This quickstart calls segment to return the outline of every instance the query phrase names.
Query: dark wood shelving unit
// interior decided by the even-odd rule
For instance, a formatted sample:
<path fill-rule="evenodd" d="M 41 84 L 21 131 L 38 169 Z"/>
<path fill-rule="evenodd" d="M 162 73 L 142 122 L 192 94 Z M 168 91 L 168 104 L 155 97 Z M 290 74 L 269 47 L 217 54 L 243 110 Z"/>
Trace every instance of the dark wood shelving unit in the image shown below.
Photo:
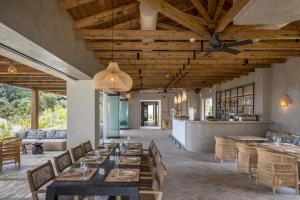
<path fill-rule="evenodd" d="M 224 120 L 228 120 L 231 113 L 235 115 L 244 115 L 253 116 L 254 114 L 254 104 L 255 84 L 253 83 L 245 85 L 244 85 L 229 89 L 221 91 L 216 92 L 216 115 L 217 119 Z"/>

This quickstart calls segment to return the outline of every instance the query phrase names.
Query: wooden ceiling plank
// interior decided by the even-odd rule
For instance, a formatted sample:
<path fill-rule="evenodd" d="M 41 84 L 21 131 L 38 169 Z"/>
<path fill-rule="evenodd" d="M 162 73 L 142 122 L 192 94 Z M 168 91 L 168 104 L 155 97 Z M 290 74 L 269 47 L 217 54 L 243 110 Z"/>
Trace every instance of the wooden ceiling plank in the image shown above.
<path fill-rule="evenodd" d="M 122 23 L 117 24 L 113 26 L 114 30 L 130 30 L 135 29 L 135 28 L 140 26 L 140 21 L 139 23 L 140 19 L 138 18 L 134 18 L 136 19 L 133 19 L 126 21 Z"/>
<path fill-rule="evenodd" d="M 249 1 L 250 0 L 237 0 L 239 1 L 235 1 L 235 3 L 233 5 L 220 20 L 217 24 L 217 26 L 215 32 L 221 32 L 231 23 L 233 19 L 240 11 Z"/>
<path fill-rule="evenodd" d="M 89 3 L 97 1 L 95 0 L 60 0 L 58 1 L 59 7 L 62 10 L 66 10 L 76 7 Z"/>
<path fill-rule="evenodd" d="M 183 30 L 179 27 L 178 27 L 171 25 L 161 22 L 157 22 L 157 27 L 161 28 L 165 30 L 170 30 L 179 31 Z"/>
<path fill-rule="evenodd" d="M 114 18 L 123 17 L 132 13 L 136 11 L 137 11 L 138 5 L 137 1 L 132 3 L 128 4 L 115 8 L 112 10 L 108 10 L 91 16 L 75 21 L 74 26 L 74 28 L 84 28 L 94 26 L 103 23 L 108 22 L 112 20 L 112 11 L 113 13 Z"/>
<path fill-rule="evenodd" d="M 147 4 L 153 8 L 157 10 L 164 15 L 182 25 L 200 35 L 206 38 L 207 38 L 211 37 L 207 30 L 207 28 L 198 22 L 195 18 L 190 16 L 171 5 L 163 0 L 137 0 L 140 2 Z"/>

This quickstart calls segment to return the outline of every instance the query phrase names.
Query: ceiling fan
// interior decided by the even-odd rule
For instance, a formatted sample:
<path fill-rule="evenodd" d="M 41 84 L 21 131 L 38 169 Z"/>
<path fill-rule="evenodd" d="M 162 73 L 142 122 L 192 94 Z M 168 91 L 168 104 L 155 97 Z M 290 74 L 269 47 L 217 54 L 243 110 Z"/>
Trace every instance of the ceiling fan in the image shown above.
<path fill-rule="evenodd" d="M 241 51 L 230 47 L 253 44 L 253 40 L 249 39 L 230 42 L 224 42 L 220 39 L 220 35 L 222 35 L 218 32 L 215 32 L 212 36 L 212 37 L 209 41 L 209 46 L 212 48 L 204 49 L 204 51 L 208 51 L 203 55 L 203 57 L 207 57 L 208 55 L 214 51 L 222 51 L 236 55 L 242 52 Z"/>

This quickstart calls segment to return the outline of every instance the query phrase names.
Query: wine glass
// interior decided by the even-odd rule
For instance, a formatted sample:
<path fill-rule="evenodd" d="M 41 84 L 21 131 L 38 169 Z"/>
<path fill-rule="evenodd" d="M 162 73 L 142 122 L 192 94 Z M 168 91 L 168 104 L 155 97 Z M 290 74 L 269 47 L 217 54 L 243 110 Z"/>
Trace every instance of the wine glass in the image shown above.
<path fill-rule="evenodd" d="M 87 164 L 85 162 L 81 161 L 80 164 L 80 170 L 83 176 L 86 176 L 87 172 Z"/>
<path fill-rule="evenodd" d="M 101 151 L 97 149 L 96 151 L 95 149 L 95 155 L 97 160 L 99 160 L 101 156 L 100 152 Z"/>
<path fill-rule="evenodd" d="M 115 156 L 114 163 L 114 168 L 116 169 L 117 173 L 118 174 L 119 174 L 119 170 L 120 158 L 119 156 Z"/>

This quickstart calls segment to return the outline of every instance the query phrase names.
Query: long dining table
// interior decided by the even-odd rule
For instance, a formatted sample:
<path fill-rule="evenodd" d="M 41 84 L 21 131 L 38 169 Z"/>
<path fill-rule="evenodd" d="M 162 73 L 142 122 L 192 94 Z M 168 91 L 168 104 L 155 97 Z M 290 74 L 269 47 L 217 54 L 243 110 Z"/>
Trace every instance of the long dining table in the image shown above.
<path fill-rule="evenodd" d="M 115 155 L 120 156 L 120 152 L 118 154 L 115 147 L 109 156 L 108 154 L 105 160 L 102 164 L 87 164 L 88 168 L 95 168 L 96 172 L 94 174 L 89 180 L 83 181 L 59 181 L 55 180 L 47 187 L 46 194 L 46 200 L 57 200 L 60 195 L 85 196 L 109 196 L 109 199 L 115 199 L 116 196 L 127 196 L 131 200 L 139 200 L 139 176 L 137 181 L 133 181 L 111 182 L 107 181 L 107 178 L 110 173 L 115 167 L 115 163 L 114 159 L 112 159 Z M 140 164 L 136 165 L 128 164 L 119 164 L 118 168 L 123 169 L 129 169 L 136 170 L 134 169 L 140 170 Z M 81 166 L 78 163 L 74 165 L 74 168 Z M 141 157 L 141 153 L 134 156 Z M 142 153 L 142 147 L 138 149 L 140 149 Z M 99 173 L 99 168 L 100 170 L 102 173 Z M 104 174 L 103 172 L 104 168 Z"/>

